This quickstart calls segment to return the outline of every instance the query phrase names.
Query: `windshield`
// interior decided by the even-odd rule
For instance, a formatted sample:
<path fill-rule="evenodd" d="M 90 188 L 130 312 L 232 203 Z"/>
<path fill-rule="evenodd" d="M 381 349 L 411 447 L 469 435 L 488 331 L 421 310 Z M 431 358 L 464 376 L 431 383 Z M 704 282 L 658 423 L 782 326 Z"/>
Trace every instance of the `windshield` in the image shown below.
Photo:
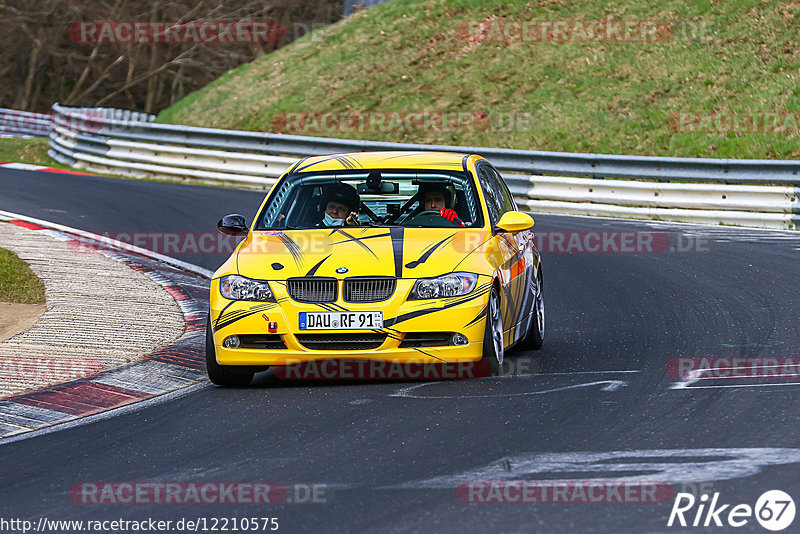
<path fill-rule="evenodd" d="M 341 226 L 341 218 L 357 212 L 359 226 L 391 226 L 452 228 L 457 227 L 476 228 L 484 226 L 482 212 L 472 179 L 465 173 L 431 172 L 392 170 L 371 170 L 362 172 L 307 173 L 287 175 L 276 189 L 256 219 L 256 230 L 283 229 L 306 229 Z"/>

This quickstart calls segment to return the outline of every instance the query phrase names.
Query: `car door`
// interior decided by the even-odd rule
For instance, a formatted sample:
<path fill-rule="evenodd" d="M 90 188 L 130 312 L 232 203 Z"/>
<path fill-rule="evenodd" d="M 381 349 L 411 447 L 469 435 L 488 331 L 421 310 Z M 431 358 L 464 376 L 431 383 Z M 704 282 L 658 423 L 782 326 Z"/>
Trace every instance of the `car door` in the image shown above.
<path fill-rule="evenodd" d="M 517 235 L 506 232 L 496 232 L 493 237 L 493 249 L 499 252 L 498 274 L 501 286 L 501 309 L 504 331 L 504 343 L 507 347 L 518 341 L 524 333 L 518 326 L 521 320 L 526 318 L 524 308 L 527 285 L 526 271 L 529 265 L 525 257 L 527 250 L 519 246 Z M 496 170 L 487 163 L 480 163 L 477 168 L 480 184 L 486 200 L 490 221 L 493 228 L 506 211 L 516 211 L 516 205 Z"/>
<path fill-rule="evenodd" d="M 515 342 L 523 338 L 535 319 L 535 301 L 539 256 L 535 246 L 534 230 L 530 229 L 512 234 L 517 247 L 519 263 L 517 267 L 519 274 L 514 294 L 519 297 L 517 319 L 512 336 Z M 500 174 L 494 167 L 490 167 L 495 177 L 503 195 L 504 205 L 507 211 L 520 211 L 507 185 Z"/>

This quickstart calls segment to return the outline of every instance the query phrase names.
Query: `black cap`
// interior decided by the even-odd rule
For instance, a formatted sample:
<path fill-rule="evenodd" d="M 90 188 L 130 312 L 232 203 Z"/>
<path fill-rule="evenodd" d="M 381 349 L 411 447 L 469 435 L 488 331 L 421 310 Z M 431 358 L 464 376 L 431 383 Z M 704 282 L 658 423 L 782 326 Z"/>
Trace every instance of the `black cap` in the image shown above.
<path fill-rule="evenodd" d="M 350 211 L 358 211 L 360 206 L 360 199 L 356 189 L 351 185 L 343 183 L 337 183 L 324 186 L 322 198 L 322 209 L 324 210 L 329 202 L 334 201 L 346 205 Z"/>

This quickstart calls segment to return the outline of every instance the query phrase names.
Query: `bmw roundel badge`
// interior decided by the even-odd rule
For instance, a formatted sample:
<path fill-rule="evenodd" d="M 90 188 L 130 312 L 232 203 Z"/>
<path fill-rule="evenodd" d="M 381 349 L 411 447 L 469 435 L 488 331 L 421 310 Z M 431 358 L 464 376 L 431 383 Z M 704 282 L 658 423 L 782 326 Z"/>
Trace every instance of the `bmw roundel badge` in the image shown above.
<path fill-rule="evenodd" d="M 348 268 L 344 267 L 339 267 L 341 268 L 337 268 L 335 272 L 339 274 L 344 274 L 348 272 L 349 271 Z"/>

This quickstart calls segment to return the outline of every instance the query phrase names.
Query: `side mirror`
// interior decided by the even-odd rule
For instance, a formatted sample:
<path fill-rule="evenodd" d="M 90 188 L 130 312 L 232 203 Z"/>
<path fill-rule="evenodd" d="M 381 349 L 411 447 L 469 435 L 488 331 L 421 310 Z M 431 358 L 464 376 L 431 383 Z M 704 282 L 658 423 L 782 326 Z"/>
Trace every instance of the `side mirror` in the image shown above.
<path fill-rule="evenodd" d="M 509 232 L 513 233 L 531 229 L 534 225 L 534 221 L 533 217 L 523 212 L 510 211 L 505 213 L 496 224 L 495 229 L 502 232 Z"/>
<path fill-rule="evenodd" d="M 218 231 L 224 234 L 236 236 L 245 235 L 248 233 L 248 227 L 244 216 L 237 214 L 231 214 L 223 217 L 218 223 Z"/>

